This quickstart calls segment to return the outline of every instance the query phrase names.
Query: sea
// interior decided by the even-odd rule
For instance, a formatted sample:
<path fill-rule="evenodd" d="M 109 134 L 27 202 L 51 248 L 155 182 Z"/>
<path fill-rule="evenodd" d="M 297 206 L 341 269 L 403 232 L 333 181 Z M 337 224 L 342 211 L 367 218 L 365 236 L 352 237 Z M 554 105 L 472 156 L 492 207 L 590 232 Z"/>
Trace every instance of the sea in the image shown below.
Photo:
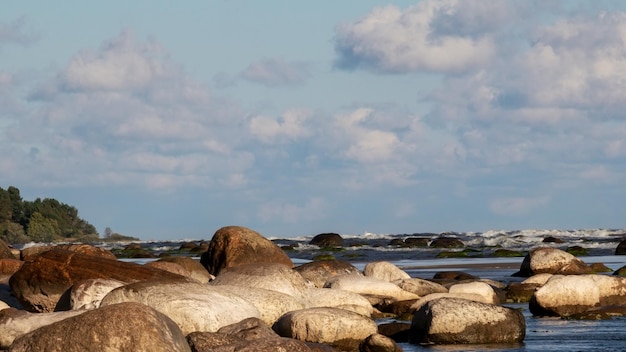
<path fill-rule="evenodd" d="M 296 266 L 321 257 L 348 261 L 360 269 L 371 261 L 389 261 L 405 271 L 412 277 L 431 279 L 435 273 L 442 271 L 461 271 L 483 278 L 495 280 L 505 283 L 520 282 L 525 278 L 511 276 L 520 269 L 524 256 L 529 250 L 539 247 L 552 247 L 565 250 L 576 249 L 584 253 L 577 256 L 587 264 L 602 263 L 614 271 L 626 265 L 626 255 L 614 255 L 619 243 L 626 238 L 626 229 L 531 230 L 507 231 L 383 234 L 380 233 L 338 234 L 345 240 L 341 247 L 321 247 L 309 244 L 315 235 L 284 238 L 266 236 L 285 250 Z M 572 320 L 550 317 L 535 317 L 529 312 L 528 304 L 503 304 L 523 310 L 526 321 L 526 336 L 523 343 L 512 345 L 433 345 L 425 346 L 406 343 L 399 343 L 404 351 L 619 351 L 626 351 L 626 317 L 615 317 L 609 320 Z M 205 239 L 189 239 L 166 241 L 141 241 L 142 248 L 157 255 L 170 254 L 180 254 L 181 245 L 190 242 L 210 241 L 210 237 Z M 463 242 L 464 248 L 443 249 L 428 247 L 409 247 L 401 244 L 408 238 L 426 238 L 428 243 L 440 237 L 455 238 Z M 496 257 L 498 249 L 505 249 L 520 253 L 517 257 Z M 123 249 L 128 242 L 98 244 L 115 251 Z M 152 260 L 134 258 L 125 260 L 141 263 Z"/>

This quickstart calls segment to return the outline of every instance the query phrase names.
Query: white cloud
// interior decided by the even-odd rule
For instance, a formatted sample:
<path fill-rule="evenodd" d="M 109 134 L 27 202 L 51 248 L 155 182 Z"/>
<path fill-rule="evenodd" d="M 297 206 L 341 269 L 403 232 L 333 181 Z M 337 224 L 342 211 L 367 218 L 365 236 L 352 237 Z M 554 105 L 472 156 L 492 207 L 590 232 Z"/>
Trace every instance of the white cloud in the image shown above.
<path fill-rule="evenodd" d="M 117 37 L 105 44 L 96 52 L 85 50 L 74 56 L 62 74 L 63 88 L 70 90 L 110 90 L 119 91 L 143 88 L 165 74 L 165 67 L 159 46 L 154 43 L 139 43 L 135 40 L 133 31 L 127 30 Z"/>
<path fill-rule="evenodd" d="M 426 0 L 402 10 L 392 5 L 375 9 L 364 18 L 354 23 L 344 24 L 337 27 L 335 49 L 338 54 L 337 65 L 344 68 L 363 67 L 382 72 L 430 71 L 447 72 L 461 72 L 486 65 L 496 52 L 494 39 L 488 29 L 505 21 L 498 16 L 504 9 L 499 4 L 491 8 L 497 11 L 485 13 L 486 5 L 472 0 L 472 6 L 464 5 L 466 1 L 447 0 L 443 1 Z M 475 21 L 479 17 L 482 22 Z M 508 18 L 506 12 L 503 17 Z M 464 34 L 463 29 L 468 29 Z"/>

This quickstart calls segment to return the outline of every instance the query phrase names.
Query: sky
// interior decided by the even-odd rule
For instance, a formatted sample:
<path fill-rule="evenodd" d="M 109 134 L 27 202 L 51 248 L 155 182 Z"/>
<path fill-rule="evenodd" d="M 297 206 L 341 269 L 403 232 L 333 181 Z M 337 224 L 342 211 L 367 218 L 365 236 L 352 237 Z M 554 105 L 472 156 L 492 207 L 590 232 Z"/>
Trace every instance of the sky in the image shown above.
<path fill-rule="evenodd" d="M 146 240 L 210 238 L 217 229 L 231 225 L 246 226 L 268 237 L 293 237 L 328 232 L 344 234 L 547 229 L 626 228 L 626 1 L 509 1 L 505 0 L 339 1 L 122 1 L 90 2 L 71 0 L 59 2 L 24 0 L 4 3 L 0 16 L 0 188 L 19 187 L 23 199 L 54 198 L 73 207 L 103 235 L 105 229 Z"/>

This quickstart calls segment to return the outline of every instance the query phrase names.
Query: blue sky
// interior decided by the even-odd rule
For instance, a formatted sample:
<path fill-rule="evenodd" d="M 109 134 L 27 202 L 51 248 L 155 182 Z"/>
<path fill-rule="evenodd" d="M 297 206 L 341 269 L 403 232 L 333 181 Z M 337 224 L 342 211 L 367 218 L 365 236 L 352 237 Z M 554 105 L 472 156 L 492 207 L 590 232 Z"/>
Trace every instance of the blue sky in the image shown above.
<path fill-rule="evenodd" d="M 25 199 L 52 197 L 78 208 L 79 215 L 103 233 L 105 228 L 144 239 L 209 238 L 220 226 L 245 225 L 269 237 L 291 237 L 332 231 L 344 234 L 543 229 L 625 228 L 626 217 L 626 3 L 619 1 L 371 1 L 313 2 L 232 0 L 175 3 L 166 1 L 59 2 L 22 1 L 3 4 L 0 25 L 0 187 L 17 186 Z"/>

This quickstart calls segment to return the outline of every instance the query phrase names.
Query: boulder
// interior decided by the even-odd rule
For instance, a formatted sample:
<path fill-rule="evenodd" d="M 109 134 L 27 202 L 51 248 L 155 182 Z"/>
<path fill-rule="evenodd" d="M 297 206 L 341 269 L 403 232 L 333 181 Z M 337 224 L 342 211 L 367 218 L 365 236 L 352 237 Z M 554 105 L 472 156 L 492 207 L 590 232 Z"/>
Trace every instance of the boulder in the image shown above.
<path fill-rule="evenodd" d="M 80 311 L 70 311 L 46 313 L 33 313 L 13 308 L 0 310 L 0 350 L 9 348 L 15 339 L 39 328 L 83 313 Z"/>
<path fill-rule="evenodd" d="M 536 316 L 568 316 L 576 313 L 580 313 L 596 307 L 600 304 L 600 289 L 594 280 L 587 275 L 553 275 L 542 287 L 538 288 L 532 297 L 529 303 L 529 308 L 532 314 Z"/>
<path fill-rule="evenodd" d="M 626 276 L 626 266 L 622 266 L 622 267 L 616 270 L 613 274 L 613 275 L 620 276 Z"/>
<path fill-rule="evenodd" d="M 0 311 L 4 310 L 5 309 L 10 308 L 10 306 L 5 302 L 1 300 L 0 301 Z"/>
<path fill-rule="evenodd" d="M 615 255 L 626 255 L 626 239 L 622 239 L 616 248 L 615 253 Z"/>
<path fill-rule="evenodd" d="M 289 267 L 282 264 L 274 263 L 257 263 L 237 266 L 225 269 L 209 284 L 214 286 L 225 285 L 230 285 L 242 287 L 251 287 L 262 288 L 279 292 L 295 297 L 302 297 L 308 287 L 303 277 L 298 273 Z"/>
<path fill-rule="evenodd" d="M 411 278 L 409 279 L 405 279 L 398 283 L 399 287 L 404 290 L 415 294 L 419 296 L 425 296 L 432 293 L 447 293 L 448 289 L 441 284 L 419 278 Z"/>
<path fill-rule="evenodd" d="M 153 261 L 144 264 L 144 266 L 161 270 L 165 271 L 185 277 L 195 281 L 198 281 L 194 279 L 191 279 L 191 273 L 180 265 L 176 263 L 171 262 L 157 261 Z M 205 281 L 204 284 L 209 281 Z"/>
<path fill-rule="evenodd" d="M 323 233 L 315 236 L 308 244 L 316 245 L 320 247 L 340 247 L 344 245 L 344 240 L 339 234 L 335 233 Z"/>
<path fill-rule="evenodd" d="M 480 301 L 484 303 L 499 304 L 500 302 L 498 296 L 494 289 L 488 284 L 483 282 L 475 281 L 474 282 L 460 283 L 450 286 L 448 292 L 451 294 L 478 294 L 485 299 Z"/>
<path fill-rule="evenodd" d="M 527 284 L 533 284 L 544 285 L 553 275 L 554 274 L 546 273 L 540 273 L 542 274 L 537 274 L 530 277 L 522 281 L 522 283 Z"/>
<path fill-rule="evenodd" d="M 274 351 L 287 351 L 300 352 L 311 351 L 304 342 L 293 339 L 280 337 L 267 325 L 262 320 L 255 318 L 249 318 L 237 323 L 223 327 L 216 332 L 193 332 L 186 337 L 193 352 L 230 352 L 234 351 L 241 352 Z"/>
<path fill-rule="evenodd" d="M 438 237 L 431 242 L 430 245 L 431 248 L 463 248 L 466 246 L 465 245 L 462 241 L 457 238 L 447 237 Z"/>
<path fill-rule="evenodd" d="M 0 240 L 0 259 L 16 259 L 13 254 L 10 247 L 9 247 L 7 243 L 6 243 L 2 240 Z"/>
<path fill-rule="evenodd" d="M 371 277 L 391 282 L 406 279 L 410 279 L 410 275 L 405 272 L 392 263 L 385 261 L 379 261 L 375 262 L 371 262 L 366 264 L 363 271 L 363 274 L 368 277 Z"/>
<path fill-rule="evenodd" d="M 295 310 L 304 309 L 306 306 L 303 300 L 280 292 L 261 288 L 251 287 L 247 287 L 243 289 L 239 286 L 220 285 L 219 288 L 220 292 L 228 293 L 241 298 L 255 306 L 259 312 L 261 320 L 270 326 L 275 323 L 278 318 L 287 312 Z"/>
<path fill-rule="evenodd" d="M 149 306 L 166 315 L 176 323 L 185 335 L 195 331 L 206 331 L 215 332 L 221 327 L 235 323 L 250 317 L 260 317 L 260 312 L 252 303 L 232 294 L 232 290 L 195 282 L 174 282 L 167 280 L 156 280 L 154 281 L 144 281 L 126 285 L 113 290 L 102 299 L 101 307 L 107 306 L 124 302 L 137 302 Z"/>
<path fill-rule="evenodd" d="M 557 248 L 545 247 L 532 249 L 524 259 L 521 265 L 520 271 L 512 275 L 526 277 L 541 273 L 546 273 L 566 275 L 586 274 L 591 273 L 591 269 L 581 260 L 571 254 Z"/>
<path fill-rule="evenodd" d="M 81 352 L 91 350 L 130 352 L 191 351 L 184 335 L 175 323 L 166 316 L 147 306 L 136 303 L 122 303 L 97 309 L 44 326 L 20 337 L 15 340 L 10 350 L 16 352 L 55 351 L 74 352 Z"/>
<path fill-rule="evenodd" d="M 359 352 L 403 352 L 402 348 L 392 339 L 388 337 L 378 333 L 369 336 L 364 340 L 363 340 L 359 346 Z"/>
<path fill-rule="evenodd" d="M 49 312 L 54 310 L 62 295 L 75 283 L 87 279 L 101 278 L 118 280 L 127 283 L 151 279 L 161 279 L 180 280 L 184 278 L 179 275 L 172 274 L 168 272 L 136 264 L 59 249 L 53 249 L 42 253 L 33 260 L 25 262 L 23 266 L 12 276 L 9 282 L 13 293 L 17 297 L 27 310 L 38 312 Z"/>
<path fill-rule="evenodd" d="M 524 340 L 526 328 L 525 320 L 521 312 L 515 309 L 489 304 L 454 298 L 440 298 L 429 302 L 415 312 L 411 327 L 410 336 L 410 342 L 424 344 L 490 344 L 519 343 Z"/>
<path fill-rule="evenodd" d="M 425 305 L 431 301 L 443 298 L 452 298 L 465 300 L 472 301 L 485 304 L 493 304 L 491 299 L 486 298 L 484 295 L 476 293 L 456 292 L 458 293 L 435 293 L 427 295 L 418 299 L 411 305 L 410 310 L 414 312 L 420 309 Z"/>
<path fill-rule="evenodd" d="M 304 298 L 307 308 L 331 307 L 349 310 L 362 315 L 369 317 L 373 314 L 374 310 L 369 300 L 357 293 L 339 289 L 317 288 L 311 288 L 307 290 Z"/>
<path fill-rule="evenodd" d="M 199 282 L 204 283 L 208 282 L 214 278 L 198 260 L 189 257 L 183 256 L 172 256 L 168 257 L 163 257 L 156 262 L 171 262 L 177 264 L 181 266 L 189 272 L 189 277 Z"/>
<path fill-rule="evenodd" d="M 311 342 L 328 344 L 348 350 L 355 350 L 361 342 L 371 335 L 377 333 L 377 325 L 373 320 L 356 313 L 341 309 L 333 308 L 312 308 L 285 313 L 273 326 L 273 330 L 277 332 L 280 336 Z"/>
<path fill-rule="evenodd" d="M 369 299 L 372 304 L 375 304 L 381 301 L 387 300 L 398 301 L 415 299 L 420 298 L 416 295 L 402 289 L 396 285 L 387 281 L 369 277 L 362 277 L 351 275 L 345 275 L 332 278 L 325 284 L 325 288 L 340 289 L 357 293 L 362 295 Z"/>
<path fill-rule="evenodd" d="M 433 280 L 441 282 L 459 281 L 466 280 L 475 280 L 479 278 L 475 276 L 461 271 L 442 271 L 440 272 L 436 272 L 433 276 Z"/>
<path fill-rule="evenodd" d="M 208 251 L 201 255 L 201 263 L 208 271 L 212 275 L 217 276 L 223 269 L 245 264 L 260 263 L 278 263 L 293 268 L 293 263 L 289 257 L 275 244 L 258 233 L 248 228 L 236 226 L 229 226 L 218 229 L 210 241 Z"/>
<path fill-rule="evenodd" d="M 327 280 L 335 276 L 352 274 L 353 275 L 362 276 L 361 271 L 349 262 L 338 260 L 324 260 L 322 261 L 315 261 L 303 264 L 296 267 L 293 269 L 297 272 L 309 283 L 318 288 L 322 288 Z"/>
<path fill-rule="evenodd" d="M 594 275 L 585 275 L 593 280 L 599 289 L 600 306 L 622 306 L 626 307 L 626 278 L 604 275 L 592 274 Z"/>
<path fill-rule="evenodd" d="M 4 259 L 0 259 L 0 276 L 10 276 L 12 275 L 20 269 L 24 262 L 16 259 L 6 258 L 2 258 Z"/>
<path fill-rule="evenodd" d="M 516 303 L 525 303 L 529 302 L 536 290 L 543 285 L 535 283 L 525 283 L 510 283 L 506 290 L 506 301 Z"/>
<path fill-rule="evenodd" d="M 23 261 L 31 261 L 41 254 L 50 250 L 55 249 L 67 250 L 72 252 L 104 258 L 113 259 L 113 260 L 117 259 L 115 255 L 110 251 L 106 249 L 86 244 L 70 244 L 66 245 L 40 246 L 29 247 L 22 250 L 21 255 Z"/>
<path fill-rule="evenodd" d="M 76 283 L 70 288 L 69 301 L 69 308 L 73 310 L 92 309 L 98 308 L 103 298 L 112 290 L 125 285 L 125 283 L 121 281 L 112 279 L 86 279 L 88 280 L 83 280 Z"/>

